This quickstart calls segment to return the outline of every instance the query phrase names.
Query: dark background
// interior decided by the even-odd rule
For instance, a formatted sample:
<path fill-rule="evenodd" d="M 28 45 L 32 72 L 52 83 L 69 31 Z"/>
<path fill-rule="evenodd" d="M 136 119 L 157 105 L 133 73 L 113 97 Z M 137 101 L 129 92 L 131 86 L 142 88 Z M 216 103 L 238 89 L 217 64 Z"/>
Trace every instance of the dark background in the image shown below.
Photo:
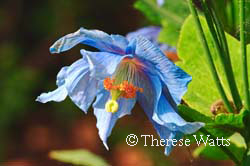
<path fill-rule="evenodd" d="M 132 116 L 125 117 L 118 122 L 109 140 L 110 151 L 106 151 L 100 140 L 95 125 L 96 121 L 91 108 L 87 116 L 68 99 L 60 103 L 54 103 L 42 104 L 34 101 L 40 93 L 50 91 L 56 88 L 55 82 L 57 73 L 63 66 L 69 65 L 80 57 L 79 49 L 86 46 L 78 46 L 67 52 L 57 55 L 51 55 L 48 48 L 60 37 L 64 35 L 75 31 L 82 27 L 89 29 L 98 29 L 109 33 L 120 34 L 124 35 L 150 23 L 145 20 L 144 16 L 133 8 L 134 0 L 45 0 L 41 1 L 35 0 L 1 0 L 0 7 L 0 125 L 0 165 L 9 166 L 48 166 L 67 165 L 49 159 L 48 154 L 52 149 L 66 149 L 85 148 L 101 156 L 114 166 L 155 166 L 178 165 L 182 166 L 189 165 L 229 165 L 231 162 L 217 162 L 207 161 L 203 159 L 193 159 L 191 156 L 192 147 L 175 148 L 170 157 L 163 156 L 163 148 L 155 147 L 144 147 L 141 145 L 130 147 L 126 144 L 125 139 L 127 135 L 133 133 L 138 135 L 145 134 L 155 134 L 154 130 L 141 109 L 138 105 L 134 108 Z"/>

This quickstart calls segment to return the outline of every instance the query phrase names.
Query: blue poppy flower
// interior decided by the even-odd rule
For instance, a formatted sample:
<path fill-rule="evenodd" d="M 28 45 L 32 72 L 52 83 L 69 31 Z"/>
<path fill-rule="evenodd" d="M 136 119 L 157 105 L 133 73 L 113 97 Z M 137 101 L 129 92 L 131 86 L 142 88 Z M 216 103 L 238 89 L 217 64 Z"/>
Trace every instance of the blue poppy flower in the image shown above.
<path fill-rule="evenodd" d="M 87 30 L 82 28 L 74 33 L 65 36 L 61 38 L 52 45 L 50 49 L 51 53 L 58 53 L 66 51 L 78 44 L 85 44 L 97 48 L 100 52 L 93 52 L 85 50 L 81 50 L 82 58 L 71 65 L 62 68 L 57 76 L 57 89 L 48 93 L 42 93 L 36 100 L 43 103 L 50 101 L 60 102 L 69 96 L 74 103 L 82 110 L 86 113 L 92 102 L 94 101 L 93 105 L 94 113 L 97 119 L 97 127 L 99 130 L 99 135 L 105 146 L 108 150 L 107 140 L 117 120 L 122 117 L 130 113 L 137 100 L 140 104 L 159 135 L 163 139 L 181 138 L 185 134 L 190 134 L 195 132 L 205 124 L 199 122 L 193 123 L 187 122 L 181 118 L 178 114 L 177 106 L 180 102 L 182 97 L 186 91 L 188 83 L 191 81 L 191 77 L 167 58 L 157 46 L 144 37 L 140 36 L 129 39 L 119 35 L 110 35 L 98 30 Z M 167 146 L 164 153 L 168 155 L 173 147 Z"/>
<path fill-rule="evenodd" d="M 139 29 L 133 32 L 128 33 L 126 36 L 127 39 L 130 40 L 138 36 L 142 36 L 146 38 L 159 47 L 164 54 L 172 61 L 175 62 L 179 60 L 176 49 L 175 48 L 168 45 L 164 43 L 160 43 L 158 40 L 158 37 L 160 32 L 162 28 L 157 26 L 148 26 Z"/>

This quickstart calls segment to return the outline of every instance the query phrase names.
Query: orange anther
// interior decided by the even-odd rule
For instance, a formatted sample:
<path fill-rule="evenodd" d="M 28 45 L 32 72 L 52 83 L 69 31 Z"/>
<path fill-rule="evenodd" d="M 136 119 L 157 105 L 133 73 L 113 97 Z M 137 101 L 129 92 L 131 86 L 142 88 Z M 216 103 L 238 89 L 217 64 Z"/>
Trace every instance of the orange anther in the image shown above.
<path fill-rule="evenodd" d="M 105 89 L 107 90 L 111 90 L 112 89 L 114 80 L 112 80 L 109 78 L 105 78 L 103 84 Z"/>
<path fill-rule="evenodd" d="M 143 92 L 143 88 L 138 88 L 140 87 L 135 86 L 131 83 L 130 83 L 127 81 L 126 80 L 122 82 L 123 83 L 117 85 L 113 85 L 114 81 L 114 80 L 109 79 L 111 78 L 106 78 L 103 83 L 104 84 L 104 88 L 107 90 L 117 90 L 121 92 L 121 96 L 125 98 L 135 98 L 136 96 L 136 92 L 138 91 L 142 93 Z"/>

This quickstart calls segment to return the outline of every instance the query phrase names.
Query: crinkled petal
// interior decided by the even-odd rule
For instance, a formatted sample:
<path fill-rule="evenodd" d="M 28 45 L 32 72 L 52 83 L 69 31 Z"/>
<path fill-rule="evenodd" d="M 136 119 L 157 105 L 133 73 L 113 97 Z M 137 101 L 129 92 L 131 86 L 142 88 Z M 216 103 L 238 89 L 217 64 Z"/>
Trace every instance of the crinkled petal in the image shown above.
<path fill-rule="evenodd" d="M 187 87 L 188 83 L 192 80 L 191 76 L 186 73 L 167 58 L 166 57 L 158 47 L 145 38 L 141 37 L 139 37 L 133 40 L 129 45 L 130 47 L 130 52 L 134 52 L 137 57 L 143 60 L 150 61 L 155 67 L 157 71 L 158 71 L 162 81 L 166 84 L 169 90 L 171 95 L 176 103 L 179 104 L 181 100 L 182 97 L 187 90 Z"/>
<path fill-rule="evenodd" d="M 181 117 L 178 114 L 175 110 L 175 108 L 170 104 L 165 96 L 165 95 L 162 94 L 158 103 L 158 107 L 157 110 L 154 111 L 153 116 L 153 120 L 157 122 L 157 123 L 166 127 L 170 130 L 172 131 L 179 132 L 186 134 L 191 134 L 195 132 L 205 125 L 203 124 L 205 123 L 196 122 L 190 123 L 192 122 L 187 122 Z"/>
<path fill-rule="evenodd" d="M 169 139 L 169 141 L 168 146 L 165 146 L 165 155 L 169 155 L 171 151 L 173 146 L 172 145 L 172 139 L 178 139 L 176 140 L 180 139 L 176 137 L 177 133 L 177 132 L 172 131 L 168 128 L 164 126 L 159 124 L 152 119 L 153 113 L 153 109 L 154 109 L 153 105 L 150 104 L 149 100 L 151 100 L 146 98 L 150 98 L 142 94 L 141 94 L 139 95 L 138 96 L 138 100 L 140 104 L 147 116 L 149 120 L 150 120 L 154 127 L 157 133 L 160 137 L 160 138 L 165 140 L 168 139 Z"/>
<path fill-rule="evenodd" d="M 152 42 L 157 43 L 157 39 L 160 31 L 161 31 L 161 28 L 157 26 L 150 26 L 142 28 L 141 28 L 133 32 L 128 33 L 126 36 L 126 37 L 129 41 L 133 39 L 134 38 L 139 37 L 137 36 L 142 36 L 146 38 Z"/>
<path fill-rule="evenodd" d="M 83 58 L 73 63 L 71 66 L 63 67 L 58 74 L 56 83 L 58 87 L 55 91 L 41 94 L 37 99 L 37 101 L 44 103 L 48 102 L 49 101 L 55 101 L 59 102 L 65 99 L 68 95 L 75 104 L 86 113 L 89 107 L 93 101 L 97 93 L 98 89 L 99 81 L 92 77 L 90 77 L 89 65 L 86 59 Z"/>
<path fill-rule="evenodd" d="M 143 109 L 149 119 L 152 123 L 156 131 L 162 140 L 163 139 L 174 139 L 174 138 L 178 140 L 180 137 L 177 137 L 177 133 L 179 136 L 182 134 L 181 133 L 173 131 L 170 130 L 170 129 L 163 125 L 159 124 L 155 121 L 152 119 L 153 115 L 155 109 L 157 109 L 158 103 L 158 101 L 161 95 L 161 84 L 159 80 L 160 79 L 155 76 L 149 75 L 146 80 L 144 77 L 144 88 L 146 88 L 143 93 L 138 93 L 137 98 L 139 103 Z M 171 151 L 173 146 L 171 140 L 169 140 L 169 145 L 167 146 L 165 146 L 165 154 L 168 155 Z"/>
<path fill-rule="evenodd" d="M 59 73 L 57 75 L 56 85 L 59 87 L 60 86 L 64 85 L 65 83 L 65 78 L 67 74 L 68 66 L 64 67 L 59 71 Z"/>
<path fill-rule="evenodd" d="M 117 112 L 115 113 L 106 112 L 105 107 L 106 102 L 110 99 L 110 94 L 108 91 L 104 90 L 102 92 L 98 94 L 95 102 L 93 105 L 94 109 L 94 113 L 97 119 L 97 127 L 99 131 L 99 135 L 105 146 L 108 150 L 107 139 L 110 135 L 115 124 L 118 119 L 122 117 L 131 113 L 131 111 L 135 104 L 136 100 L 134 99 L 124 99 L 122 98 L 118 100 L 119 108 Z"/>
<path fill-rule="evenodd" d="M 66 88 L 63 86 L 58 87 L 56 90 L 55 90 L 51 92 L 46 93 L 42 93 L 41 95 L 37 97 L 36 101 L 38 101 L 42 103 L 46 103 L 50 101 L 60 102 L 64 100 L 67 96 L 68 93 L 67 92 Z"/>
<path fill-rule="evenodd" d="M 69 68 L 67 72 L 67 75 L 66 82 L 65 86 L 72 101 L 82 110 L 86 113 L 89 107 L 93 101 L 97 93 L 98 89 L 98 84 L 99 82 L 94 78 L 90 76 L 89 66 L 88 65 L 86 61 L 87 60 L 81 59 L 72 64 Z"/>
<path fill-rule="evenodd" d="M 108 35 L 107 33 L 97 30 L 87 30 L 83 28 L 80 28 L 79 30 L 73 33 L 67 35 L 61 38 L 54 43 L 50 48 L 50 52 L 53 53 L 58 53 L 69 50 L 70 49 L 76 45 L 82 43 L 80 44 L 85 44 L 96 48 L 102 51 L 114 53 L 123 54 L 125 53 L 125 49 L 128 43 L 128 42 L 123 36 L 117 35 Z"/>
<path fill-rule="evenodd" d="M 82 49 L 81 52 L 84 56 L 85 54 L 87 59 L 88 60 L 90 72 L 91 72 L 91 76 L 101 80 L 107 77 L 110 77 L 115 71 L 117 67 L 122 60 L 123 59 L 127 57 L 131 57 L 130 55 L 122 56 L 115 54 L 104 52 L 93 52 L 87 51 Z"/>

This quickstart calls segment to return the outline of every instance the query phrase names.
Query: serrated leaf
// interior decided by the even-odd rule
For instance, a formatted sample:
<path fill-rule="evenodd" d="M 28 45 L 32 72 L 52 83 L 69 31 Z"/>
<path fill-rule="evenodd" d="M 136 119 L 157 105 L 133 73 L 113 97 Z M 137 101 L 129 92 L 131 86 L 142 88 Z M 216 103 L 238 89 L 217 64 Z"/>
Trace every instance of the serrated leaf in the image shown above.
<path fill-rule="evenodd" d="M 109 164 L 104 160 L 100 157 L 86 150 L 80 149 L 78 150 L 57 150 L 50 152 L 49 157 L 50 155 L 50 158 L 57 160 L 61 162 L 69 163 L 74 165 L 83 166 L 108 166 Z"/>
<path fill-rule="evenodd" d="M 178 44 L 178 56 L 180 57 L 181 61 L 177 63 L 181 68 L 191 75 L 193 79 L 189 85 L 189 88 L 187 92 L 184 97 L 184 100 L 193 108 L 207 115 L 211 116 L 210 108 L 213 103 L 221 99 L 213 80 L 208 65 L 207 65 L 203 47 L 197 34 L 194 21 L 192 17 L 193 16 L 189 16 L 184 23 L 182 27 L 180 36 Z M 228 42 L 230 54 L 231 59 L 235 78 L 236 78 L 237 86 L 239 89 L 240 95 L 243 96 L 243 86 L 242 71 L 240 53 L 240 43 L 234 38 L 226 33 L 226 37 Z M 208 44 L 219 74 L 222 81 L 223 86 L 229 98 L 230 98 L 228 85 L 227 85 L 221 64 L 216 52 L 214 45 L 211 39 L 211 35 L 207 26 L 205 19 L 201 16 L 200 19 Z M 248 63 L 250 63 L 250 58 L 248 58 Z M 250 48 L 250 45 L 247 46 Z M 250 78 L 250 71 L 249 76 Z"/>

